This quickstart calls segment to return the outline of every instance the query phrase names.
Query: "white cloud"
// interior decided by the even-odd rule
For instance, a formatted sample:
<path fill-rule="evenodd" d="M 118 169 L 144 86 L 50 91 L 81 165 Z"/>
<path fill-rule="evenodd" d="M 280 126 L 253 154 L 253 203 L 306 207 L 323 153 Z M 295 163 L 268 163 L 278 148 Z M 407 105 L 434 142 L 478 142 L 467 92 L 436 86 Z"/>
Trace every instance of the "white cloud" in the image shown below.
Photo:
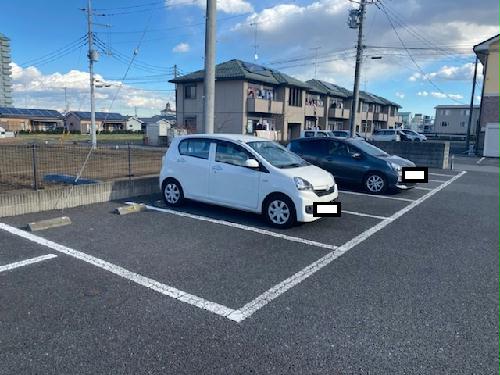
<path fill-rule="evenodd" d="M 190 49 L 190 47 L 188 43 L 181 42 L 183 43 L 180 43 L 173 48 L 172 51 L 176 53 L 185 53 L 189 51 Z"/>
<path fill-rule="evenodd" d="M 420 91 L 416 94 L 419 96 L 423 96 L 425 97 L 429 95 L 430 94 L 426 91 Z"/>
<path fill-rule="evenodd" d="M 459 66 L 452 66 L 444 65 L 437 71 L 424 74 L 419 73 L 415 73 L 410 76 L 409 80 L 414 82 L 420 80 L 433 80 L 437 79 L 444 80 L 472 80 L 474 72 L 474 63 L 466 63 Z M 482 76 L 481 69 L 478 69 L 478 79 L 481 80 Z"/>
<path fill-rule="evenodd" d="M 404 99 L 405 98 L 405 94 L 401 92 L 397 92 L 395 93 L 396 97 L 397 97 L 401 99 Z"/>
<path fill-rule="evenodd" d="M 217 10 L 227 13 L 240 14 L 249 13 L 254 11 L 253 7 L 248 1 L 244 0 L 217 0 Z M 169 0 L 166 5 L 176 5 L 180 6 L 191 5 L 196 5 L 204 9 L 205 9 L 206 5 L 206 0 L 192 0 L 192 2 L 186 2 L 186 0 Z"/>
<path fill-rule="evenodd" d="M 447 94 L 440 92 L 432 91 L 430 94 L 432 97 L 440 99 L 451 99 L 458 100 L 463 99 L 463 96 L 459 94 Z"/>
<path fill-rule="evenodd" d="M 15 105 L 21 107 L 56 109 L 61 111 L 65 109 L 64 95 L 66 90 L 69 105 L 71 110 L 89 110 L 89 73 L 71 69 L 68 73 L 53 73 L 44 75 L 35 67 L 22 68 L 15 63 L 11 63 L 12 69 L 13 93 Z M 125 114 L 131 114 L 136 106 L 141 115 L 149 115 L 158 114 L 160 110 L 164 108 L 166 102 L 170 101 L 175 106 L 175 92 L 161 94 L 140 89 L 124 84 L 119 93 L 111 111 L 121 112 Z M 96 101 L 96 107 L 100 110 L 108 110 L 112 100 L 121 82 L 117 81 L 106 80 L 101 75 L 95 74 L 96 79 L 113 85 L 109 88 L 97 88 L 95 93 Z"/>

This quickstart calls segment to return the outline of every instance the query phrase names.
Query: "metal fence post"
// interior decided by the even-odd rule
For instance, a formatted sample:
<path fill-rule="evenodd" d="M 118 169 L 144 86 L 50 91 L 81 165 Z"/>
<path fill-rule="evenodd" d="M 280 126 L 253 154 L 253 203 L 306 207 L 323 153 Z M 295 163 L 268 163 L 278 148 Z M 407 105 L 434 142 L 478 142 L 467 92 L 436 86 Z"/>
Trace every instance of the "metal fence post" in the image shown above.
<path fill-rule="evenodd" d="M 133 175 L 132 173 L 131 162 L 131 146 L 129 141 L 128 144 L 128 176 L 130 179 Z"/>
<path fill-rule="evenodd" d="M 32 146 L 32 158 L 33 174 L 34 190 L 38 190 L 37 168 L 36 146 L 34 143 Z"/>

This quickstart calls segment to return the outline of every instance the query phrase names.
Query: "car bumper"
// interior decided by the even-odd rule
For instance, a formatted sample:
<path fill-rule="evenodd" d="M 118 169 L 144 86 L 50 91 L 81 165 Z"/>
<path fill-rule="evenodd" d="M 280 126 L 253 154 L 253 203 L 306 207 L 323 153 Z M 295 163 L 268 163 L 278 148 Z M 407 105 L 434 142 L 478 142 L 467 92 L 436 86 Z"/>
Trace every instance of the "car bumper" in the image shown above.
<path fill-rule="evenodd" d="M 338 197 L 338 192 L 337 183 L 334 186 L 334 191 L 330 194 L 319 196 L 313 191 L 301 191 L 298 196 L 294 201 L 297 213 L 297 221 L 302 222 L 311 222 L 321 218 L 313 216 L 313 210 L 312 208 L 315 202 L 321 203 L 334 202 Z"/>

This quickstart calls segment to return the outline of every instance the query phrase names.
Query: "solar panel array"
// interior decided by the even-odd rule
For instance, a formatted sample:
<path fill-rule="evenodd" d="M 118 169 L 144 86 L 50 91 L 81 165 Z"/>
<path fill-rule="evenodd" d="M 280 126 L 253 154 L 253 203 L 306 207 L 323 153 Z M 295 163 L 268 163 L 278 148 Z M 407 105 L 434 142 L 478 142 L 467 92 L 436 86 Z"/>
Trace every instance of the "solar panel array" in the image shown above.
<path fill-rule="evenodd" d="M 127 119 L 128 118 L 124 116 L 119 113 L 97 112 L 96 111 L 95 116 L 96 120 L 101 121 L 105 120 L 112 121 L 122 121 Z M 92 113 L 88 112 L 74 111 L 76 112 L 71 112 L 80 118 L 81 119 L 86 120 L 90 120 L 91 114 Z"/>
<path fill-rule="evenodd" d="M 11 117 L 18 116 L 24 117 L 47 118 L 62 118 L 62 114 L 55 110 L 39 109 L 26 109 L 20 108 L 4 107 L 0 107 L 0 116 L 2 115 Z"/>

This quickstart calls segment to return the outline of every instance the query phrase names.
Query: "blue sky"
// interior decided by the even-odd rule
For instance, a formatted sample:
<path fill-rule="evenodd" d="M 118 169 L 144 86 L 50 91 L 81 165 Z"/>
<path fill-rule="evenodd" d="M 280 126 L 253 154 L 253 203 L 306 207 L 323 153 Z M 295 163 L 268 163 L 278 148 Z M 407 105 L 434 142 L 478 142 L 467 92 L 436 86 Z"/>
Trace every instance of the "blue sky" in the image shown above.
<path fill-rule="evenodd" d="M 368 48 L 360 87 L 402 104 L 404 111 L 421 112 L 432 115 L 437 104 L 469 103 L 474 55 L 470 51 L 474 44 L 498 33 L 498 1 L 490 0 L 472 3 L 465 0 L 382 0 L 380 4 L 367 7 L 365 45 L 378 48 Z M 133 113 L 136 107 L 140 116 L 157 113 L 167 101 L 173 101 L 173 87 L 169 82 L 174 64 L 184 73 L 202 68 L 204 48 L 204 17 L 203 0 L 93 0 L 97 14 L 107 14 L 93 19 L 96 23 L 109 26 L 95 26 L 95 32 L 109 54 L 102 54 L 95 71 L 114 86 L 98 90 L 97 109 Z M 257 63 L 264 64 L 305 80 L 314 77 L 352 88 L 354 68 L 353 48 L 356 40 L 356 31 L 348 28 L 346 22 L 348 10 L 356 5 L 346 0 L 218 0 L 217 62 L 237 58 L 253 62 L 256 51 L 258 56 Z M 70 109 L 88 110 L 86 46 L 79 39 L 86 33 L 85 0 L 26 0 L 4 2 L 0 16 L 0 31 L 11 39 L 16 106 L 65 109 L 64 86 Z M 124 76 L 130 58 L 142 37 L 138 55 L 118 93 L 117 85 Z M 402 47 L 401 40 L 409 48 L 412 59 Z M 382 60 L 372 60 L 372 56 L 382 56 Z"/>

